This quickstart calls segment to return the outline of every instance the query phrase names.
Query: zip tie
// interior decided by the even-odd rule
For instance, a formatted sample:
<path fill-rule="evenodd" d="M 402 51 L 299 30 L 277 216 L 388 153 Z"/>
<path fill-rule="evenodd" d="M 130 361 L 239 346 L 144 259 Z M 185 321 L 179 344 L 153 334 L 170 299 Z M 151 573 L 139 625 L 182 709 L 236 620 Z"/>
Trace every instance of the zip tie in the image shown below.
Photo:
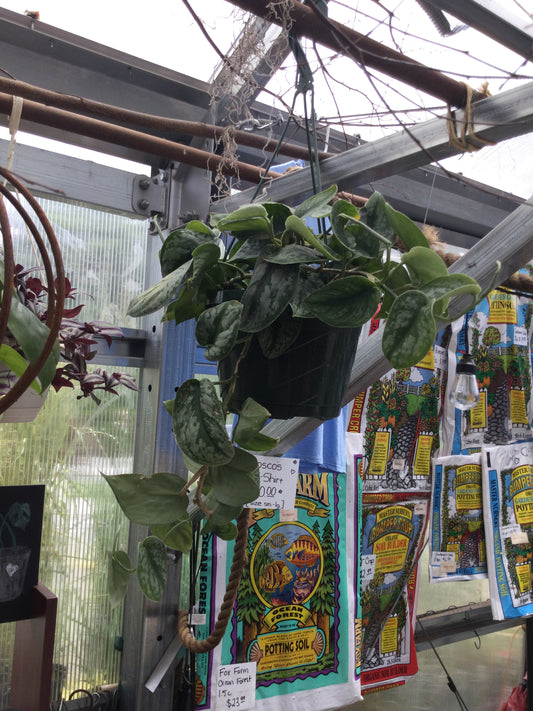
<path fill-rule="evenodd" d="M 472 103 L 477 99 L 487 97 L 491 95 L 488 89 L 488 84 L 486 81 L 480 90 L 474 90 L 468 84 L 464 83 L 466 88 L 467 98 L 464 110 L 464 118 L 462 124 L 460 137 L 457 132 L 455 116 L 449 104 L 447 111 L 447 122 L 448 138 L 451 146 L 462 152 L 471 152 L 479 150 L 484 146 L 495 145 L 494 142 L 481 138 L 475 134 L 474 127 Z"/>
<path fill-rule="evenodd" d="M 16 134 L 19 128 L 23 105 L 23 99 L 18 96 L 13 96 L 13 103 L 9 123 L 10 143 L 8 149 L 6 164 L 6 169 L 11 172 L 13 164 L 16 139 Z M 7 179 L 4 180 L 4 186 L 7 182 Z"/>

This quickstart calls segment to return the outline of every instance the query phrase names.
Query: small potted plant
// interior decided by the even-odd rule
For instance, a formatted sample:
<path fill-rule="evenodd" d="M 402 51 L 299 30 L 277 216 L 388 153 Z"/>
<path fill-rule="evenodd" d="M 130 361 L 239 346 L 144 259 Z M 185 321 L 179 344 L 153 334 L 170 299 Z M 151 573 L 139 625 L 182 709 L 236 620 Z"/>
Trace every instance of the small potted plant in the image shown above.
<path fill-rule="evenodd" d="M 177 475 L 160 473 L 147 477 L 131 473 L 107 478 L 128 518 L 151 527 L 150 550 L 160 550 L 153 559 L 164 563 L 164 545 L 185 551 L 192 541 L 187 492 L 196 483 L 195 500 L 207 518 L 203 531 L 234 538 L 237 530 L 232 522 L 246 504 L 258 497 L 258 466 L 254 452 L 268 451 L 277 443 L 261 431 L 269 417 L 309 416 L 327 418 L 338 414 L 352 367 L 360 327 L 376 314 L 385 320 L 382 349 L 393 367 L 410 367 L 422 359 L 433 345 L 438 324 L 459 317 L 447 311 L 451 296 L 470 294 L 469 309 L 480 297 L 480 286 L 467 275 L 449 274 L 441 258 L 431 249 L 422 231 L 408 218 L 395 210 L 376 192 L 360 210 L 344 199 L 335 199 L 338 187 L 332 186 L 294 208 L 280 203 L 253 203 L 228 214 L 212 214 L 208 225 L 196 220 L 170 233 L 159 251 L 163 279 L 133 300 L 128 313 L 137 317 L 165 308 L 163 319 L 178 323 L 195 318 L 197 342 L 205 348 L 205 357 L 218 363 L 220 389 L 210 379 L 192 378 L 178 386 L 174 400 L 166 404 L 176 441 L 193 476 L 185 486 Z M 340 382 L 336 404 L 328 403 L 328 414 L 321 415 L 312 392 L 324 378 L 323 369 L 337 371 L 342 361 L 344 373 L 334 372 Z M 291 373 L 310 375 L 311 389 L 280 405 L 276 399 L 289 389 Z M 332 351 L 306 366 L 307 355 L 338 336 Z M 231 439 L 226 432 L 226 420 L 229 411 L 238 415 Z M 132 569 L 122 555 L 115 561 L 123 571 Z M 150 578 L 163 580 L 164 571 L 156 566 Z M 295 365 L 277 367 L 287 356 L 296 358 Z M 317 231 L 307 225 L 310 219 L 318 221 Z M 401 255 L 395 258 L 393 249 L 400 245 Z M 301 405 L 311 403 L 309 412 Z"/>
<path fill-rule="evenodd" d="M 103 338 L 110 346 L 113 338 L 123 337 L 120 329 L 104 322 L 84 322 L 78 318 L 83 308 L 82 303 L 63 310 L 58 339 L 43 368 L 27 393 L 33 396 L 32 405 L 23 400 L 22 415 L 18 407 L 22 398 L 4 413 L 3 422 L 32 420 L 43 402 L 43 395 L 51 385 L 56 391 L 64 387 L 79 388 L 79 398 L 90 397 L 97 403 L 101 402 L 96 393 L 102 391 L 118 394 L 116 388 L 121 385 L 136 390 L 135 381 L 129 376 L 119 373 L 111 373 L 98 369 L 88 373 L 87 364 L 95 355 L 96 337 Z M 39 277 L 39 267 L 27 268 L 16 265 L 14 279 L 14 296 L 8 319 L 8 328 L 4 341 L 0 345 L 0 397 L 6 394 L 26 369 L 28 364 L 40 351 L 49 332 L 45 324 L 47 317 L 47 289 Z M 65 300 L 76 299 L 76 291 L 65 278 Z"/>

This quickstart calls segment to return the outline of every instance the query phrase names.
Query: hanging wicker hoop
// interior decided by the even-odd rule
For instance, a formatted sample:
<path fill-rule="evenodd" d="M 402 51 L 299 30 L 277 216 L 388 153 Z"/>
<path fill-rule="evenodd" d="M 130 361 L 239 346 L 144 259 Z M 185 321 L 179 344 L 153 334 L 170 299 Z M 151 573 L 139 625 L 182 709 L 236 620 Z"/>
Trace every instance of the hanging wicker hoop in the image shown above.
<path fill-rule="evenodd" d="M 42 209 L 33 196 L 21 182 L 8 170 L 0 167 L 0 174 L 17 192 L 16 196 L 2 180 L 0 184 L 0 229 L 2 233 L 4 256 L 4 284 L 2 301 L 0 305 L 0 344 L 6 334 L 14 287 L 15 262 L 11 230 L 5 200 L 11 203 L 23 220 L 29 231 L 40 254 L 46 277 L 48 298 L 46 326 L 51 330 L 40 355 L 34 363 L 30 365 L 5 396 L 0 397 L 0 414 L 6 411 L 22 394 L 31 384 L 40 371 L 50 354 L 59 334 L 65 301 L 65 276 L 63 262 L 58 242 L 51 225 Z M 26 209 L 22 205 L 18 195 L 22 196 L 32 208 L 40 224 L 40 230 Z M 41 234 L 41 230 L 46 234 L 46 241 Z"/>

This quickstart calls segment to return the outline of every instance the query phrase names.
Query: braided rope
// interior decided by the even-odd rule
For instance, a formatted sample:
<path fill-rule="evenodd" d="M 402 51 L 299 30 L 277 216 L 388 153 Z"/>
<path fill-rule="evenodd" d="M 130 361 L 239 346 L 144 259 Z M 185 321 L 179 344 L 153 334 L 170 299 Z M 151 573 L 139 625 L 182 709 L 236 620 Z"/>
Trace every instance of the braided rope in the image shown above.
<path fill-rule="evenodd" d="M 478 137 L 474 131 L 473 110 L 472 104 L 476 99 L 483 98 L 490 96 L 487 85 L 478 91 L 473 90 L 468 84 L 464 83 L 466 88 L 466 103 L 464 109 L 464 118 L 462 122 L 460 137 L 456 128 L 456 121 L 450 105 L 448 105 L 447 112 L 447 124 L 448 138 L 451 146 L 462 152 L 471 152 L 479 150 L 484 146 L 494 145 L 494 142 Z"/>
<path fill-rule="evenodd" d="M 249 519 L 249 509 L 243 509 L 237 520 L 237 526 L 238 530 L 230 573 L 226 590 L 218 617 L 212 632 L 205 640 L 196 640 L 190 630 L 188 621 L 189 615 L 188 610 L 180 610 L 178 617 L 178 631 L 181 641 L 185 648 L 195 654 L 208 652 L 215 648 L 222 639 L 232 612 L 242 574 L 247 561 L 247 547 Z"/>

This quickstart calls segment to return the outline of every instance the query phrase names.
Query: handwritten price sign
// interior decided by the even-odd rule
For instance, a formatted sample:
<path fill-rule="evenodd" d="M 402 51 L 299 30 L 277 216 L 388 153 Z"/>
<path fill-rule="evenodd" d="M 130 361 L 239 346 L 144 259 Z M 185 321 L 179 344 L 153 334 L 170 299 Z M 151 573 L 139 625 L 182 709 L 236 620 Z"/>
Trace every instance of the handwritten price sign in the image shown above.
<path fill-rule="evenodd" d="M 255 704 L 256 672 L 256 662 L 243 664 L 223 665 L 218 668 L 216 678 L 217 690 L 216 709 L 239 709 L 239 711 L 243 711 L 254 708 Z"/>
<path fill-rule="evenodd" d="M 246 508 L 267 509 L 294 509 L 298 476 L 299 460 L 286 458 L 257 456 L 260 478 L 260 491 L 258 499 L 248 504 Z"/>

